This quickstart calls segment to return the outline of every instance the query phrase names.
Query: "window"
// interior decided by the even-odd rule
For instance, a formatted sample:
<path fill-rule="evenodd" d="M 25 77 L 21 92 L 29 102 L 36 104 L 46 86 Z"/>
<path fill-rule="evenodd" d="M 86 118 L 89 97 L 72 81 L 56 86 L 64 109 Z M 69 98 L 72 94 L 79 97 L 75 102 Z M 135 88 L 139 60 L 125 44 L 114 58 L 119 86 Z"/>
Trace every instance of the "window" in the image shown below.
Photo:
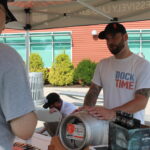
<path fill-rule="evenodd" d="M 128 32 L 128 37 L 129 37 L 128 41 L 129 47 L 131 50 L 133 52 L 137 54 L 143 54 L 145 59 L 149 60 L 150 62 L 150 30 L 130 30 L 126 31 Z"/>
<path fill-rule="evenodd" d="M 56 58 L 60 53 L 64 53 L 70 56 L 71 58 L 71 53 L 70 49 L 71 45 L 71 37 L 67 35 L 59 35 L 55 34 L 54 39 L 54 50 L 55 48 L 54 54 L 54 58 Z"/>
<path fill-rule="evenodd" d="M 58 55 L 63 53 L 67 54 L 70 58 L 71 60 L 71 58 L 72 40 L 70 32 L 53 32 L 49 33 L 30 33 L 30 40 L 31 46 L 30 44 L 31 52 L 32 53 L 36 53 L 40 54 L 41 57 L 44 62 L 45 67 L 50 67 L 54 61 L 55 59 Z"/>
<path fill-rule="evenodd" d="M 30 54 L 31 53 L 38 53 L 42 58 L 45 67 L 50 67 L 54 61 L 57 55 L 58 56 L 59 54 L 66 53 L 72 60 L 71 56 L 72 52 L 72 41 L 71 32 L 35 32 L 37 33 L 31 32 L 33 33 L 29 33 Z M 1 43 L 5 43 L 11 46 L 12 47 L 20 54 L 24 61 L 26 61 L 26 40 L 26 34 L 24 33 L 21 33 L 17 34 L 2 34 L 0 37 L 0 41 Z"/>
<path fill-rule="evenodd" d="M 23 34 L 2 34 L 0 37 L 0 41 L 1 43 L 5 43 L 9 45 L 15 49 L 20 55 L 23 59 L 25 62 L 26 58 L 25 43 L 25 35 Z"/>
<path fill-rule="evenodd" d="M 52 44 L 48 43 L 50 44 L 33 44 L 29 45 L 31 46 L 31 53 L 38 53 L 41 57 L 44 63 L 45 68 L 46 67 L 50 67 L 52 65 L 53 61 L 53 57 Z"/>

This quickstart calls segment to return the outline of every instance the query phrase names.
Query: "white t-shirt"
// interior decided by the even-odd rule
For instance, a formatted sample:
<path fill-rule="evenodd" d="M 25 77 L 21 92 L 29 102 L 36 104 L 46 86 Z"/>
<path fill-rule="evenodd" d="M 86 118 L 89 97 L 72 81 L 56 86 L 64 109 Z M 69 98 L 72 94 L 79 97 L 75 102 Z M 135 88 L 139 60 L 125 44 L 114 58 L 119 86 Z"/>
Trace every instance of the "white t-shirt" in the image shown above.
<path fill-rule="evenodd" d="M 62 104 L 62 106 L 60 112 L 62 115 L 64 117 L 70 114 L 76 109 L 78 108 L 74 105 L 74 104 L 66 102 L 67 101 L 63 101 Z"/>
<path fill-rule="evenodd" d="M 103 88 L 104 96 L 104 106 L 109 109 L 117 107 L 122 105 L 128 102 L 134 98 L 136 90 L 144 88 L 150 88 L 150 63 L 144 59 L 134 54 L 133 54 L 127 58 L 123 59 L 115 59 L 115 57 L 114 56 L 104 59 L 98 63 L 93 77 L 92 82 L 102 87 Z M 142 110 L 134 114 L 134 117 L 141 120 L 142 123 L 144 123 L 144 111 Z"/>
<path fill-rule="evenodd" d="M 0 150 L 12 150 L 12 146 L 14 138 L 14 135 L 11 130 L 9 121 L 10 121 L 16 118 L 24 115 L 34 110 L 34 104 L 32 99 L 29 85 L 26 73 L 24 66 L 24 63 L 18 53 L 15 52 L 15 50 L 8 46 L 3 44 L 0 44 Z"/>

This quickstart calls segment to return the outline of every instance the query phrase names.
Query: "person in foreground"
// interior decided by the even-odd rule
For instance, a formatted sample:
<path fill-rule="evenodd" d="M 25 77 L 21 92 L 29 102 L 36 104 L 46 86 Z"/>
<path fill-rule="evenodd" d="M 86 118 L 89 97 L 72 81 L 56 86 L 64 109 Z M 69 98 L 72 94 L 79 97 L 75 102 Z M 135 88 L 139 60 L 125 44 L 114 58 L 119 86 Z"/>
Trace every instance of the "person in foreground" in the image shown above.
<path fill-rule="evenodd" d="M 99 39 L 105 39 L 109 50 L 114 56 L 101 60 L 97 65 L 92 81 L 91 85 L 88 92 L 85 97 L 84 102 L 84 106 L 78 110 L 86 109 L 90 114 L 99 119 L 104 120 L 111 120 L 115 119 L 116 111 L 120 110 L 126 112 L 133 114 L 135 118 L 141 120 L 141 123 L 144 123 L 144 110 L 147 104 L 150 93 L 150 63 L 146 60 L 131 52 L 128 46 L 128 35 L 125 28 L 122 24 L 116 23 L 109 23 L 105 28 L 105 30 L 99 33 Z M 95 106 L 97 99 L 101 89 L 103 89 L 104 99 L 104 106 Z"/>
<path fill-rule="evenodd" d="M 24 63 L 19 55 L 15 51 L 15 50 L 8 46 L 4 44 L 0 43 L 0 97 L 0 150 L 12 150 L 13 143 L 15 136 L 25 140 L 31 137 L 33 133 L 36 126 L 37 120 L 37 118 L 34 112 L 34 105 L 32 99 L 29 85 L 27 77 L 24 66 Z M 0 0 L 0 33 L 2 33 L 2 31 L 5 27 L 5 24 L 12 21 L 16 21 L 15 17 L 12 14 L 9 10 L 7 6 L 7 1 L 5 0 Z"/>
<path fill-rule="evenodd" d="M 63 118 L 75 111 L 78 108 L 73 104 L 62 100 L 60 96 L 56 93 L 51 93 L 46 96 L 46 101 L 44 105 L 43 104 L 43 108 L 47 109 L 48 107 L 49 109 L 50 114 L 55 112 L 58 111 L 62 114 L 62 118 Z M 42 133 L 47 130 L 50 135 L 53 136 L 57 134 L 56 131 L 57 133 L 57 129 L 59 122 L 47 122 L 49 123 L 44 123 L 44 127 L 45 126 L 40 132 L 37 133 Z"/>

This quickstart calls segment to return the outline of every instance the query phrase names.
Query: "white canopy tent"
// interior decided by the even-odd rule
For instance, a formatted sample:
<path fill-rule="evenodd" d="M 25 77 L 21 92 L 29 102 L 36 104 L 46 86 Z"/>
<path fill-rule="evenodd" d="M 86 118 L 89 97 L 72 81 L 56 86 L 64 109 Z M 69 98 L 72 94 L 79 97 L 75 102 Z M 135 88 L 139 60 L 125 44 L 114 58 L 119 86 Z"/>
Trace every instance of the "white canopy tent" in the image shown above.
<path fill-rule="evenodd" d="M 150 19 L 150 0 L 42 0 L 44 1 L 36 0 L 14 0 L 16 1 L 9 4 L 10 9 L 16 17 L 18 20 L 18 22 L 14 22 L 7 25 L 7 28 L 22 29 L 45 29 L 49 28 L 68 27 L 72 26 L 91 25 L 101 24 L 108 23 L 113 21 L 124 22 L 133 21 L 146 20 Z"/>
<path fill-rule="evenodd" d="M 26 46 L 27 50 L 26 51 L 26 57 L 27 71 L 29 68 L 29 53 L 30 49 L 29 44 L 28 31 L 31 30 L 44 29 L 64 27 L 78 26 L 87 25 L 92 25 L 103 24 L 113 22 L 127 22 L 131 21 L 150 20 L 150 0 L 42 0 L 14 0 L 16 1 L 10 0 L 9 6 L 10 9 L 17 19 L 18 21 L 7 24 L 6 28 L 17 29 L 22 29 L 27 31 Z"/>

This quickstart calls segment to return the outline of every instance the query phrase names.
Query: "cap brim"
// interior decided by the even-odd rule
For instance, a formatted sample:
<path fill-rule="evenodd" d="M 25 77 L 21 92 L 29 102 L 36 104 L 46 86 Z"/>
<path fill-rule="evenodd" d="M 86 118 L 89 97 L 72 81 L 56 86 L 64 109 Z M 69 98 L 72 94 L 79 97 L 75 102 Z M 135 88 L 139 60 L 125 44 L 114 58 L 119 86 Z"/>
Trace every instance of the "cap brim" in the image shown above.
<path fill-rule="evenodd" d="M 13 14 L 11 13 L 9 9 L 6 9 L 6 24 L 9 22 L 17 21 L 17 20 Z"/>
<path fill-rule="evenodd" d="M 47 109 L 49 106 L 48 102 L 47 104 L 46 102 L 43 106 L 43 108 Z"/>
<path fill-rule="evenodd" d="M 105 39 L 106 37 L 105 31 L 103 31 L 99 33 L 98 38 L 101 39 Z"/>

